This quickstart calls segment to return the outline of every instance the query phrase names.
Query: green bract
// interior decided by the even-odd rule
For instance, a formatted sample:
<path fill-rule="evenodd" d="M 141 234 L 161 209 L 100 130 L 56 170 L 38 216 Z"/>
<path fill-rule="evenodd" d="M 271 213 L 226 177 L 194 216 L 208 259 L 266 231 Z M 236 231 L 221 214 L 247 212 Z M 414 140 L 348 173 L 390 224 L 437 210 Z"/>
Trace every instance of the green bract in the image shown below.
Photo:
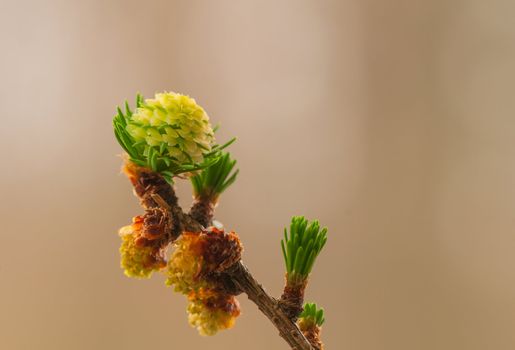
<path fill-rule="evenodd" d="M 162 174 L 169 181 L 176 175 L 187 172 L 191 172 L 208 167 L 218 160 L 221 155 L 219 151 L 230 144 L 233 140 L 222 146 L 216 145 L 213 130 L 210 124 L 208 115 L 193 99 L 187 96 L 170 92 L 157 93 L 153 99 L 144 99 L 139 94 L 136 99 L 136 110 L 132 112 L 126 101 L 125 106 L 125 114 L 119 107 L 113 120 L 114 130 L 117 140 L 127 153 L 132 161 L 138 165 L 146 167 Z"/>
<path fill-rule="evenodd" d="M 290 232 L 289 237 L 286 227 L 284 231 L 284 239 L 280 241 L 285 261 L 287 273 L 288 282 L 301 282 L 307 279 L 312 269 L 316 258 L 327 241 L 327 228 L 320 229 L 319 221 L 315 220 L 310 223 L 302 216 L 297 216 L 292 218 L 290 228 Z"/>
<path fill-rule="evenodd" d="M 307 324 L 311 324 L 321 327 L 325 320 L 324 315 L 324 309 L 320 308 L 319 309 L 315 303 L 305 303 L 304 308 L 302 312 L 299 316 L 299 322 L 303 322 Z"/>

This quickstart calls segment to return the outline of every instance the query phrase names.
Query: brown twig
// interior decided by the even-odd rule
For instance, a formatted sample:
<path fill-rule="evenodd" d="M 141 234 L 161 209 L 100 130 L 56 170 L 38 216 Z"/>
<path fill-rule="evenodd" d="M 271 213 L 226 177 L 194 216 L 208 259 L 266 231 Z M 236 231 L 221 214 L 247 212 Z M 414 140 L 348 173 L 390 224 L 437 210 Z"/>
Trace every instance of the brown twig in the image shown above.
<path fill-rule="evenodd" d="M 197 198 L 193 203 L 190 209 L 189 214 L 193 219 L 205 227 L 211 226 L 214 213 L 215 204 L 213 202 L 210 198 Z"/>
<path fill-rule="evenodd" d="M 313 350 L 313 348 L 294 322 L 291 320 L 281 308 L 277 300 L 269 295 L 253 276 L 242 262 L 240 261 L 225 271 L 239 288 L 247 294 L 248 298 L 256 304 L 262 313 L 266 315 L 279 331 L 280 336 L 289 344 L 292 349 L 301 350 Z"/>
<path fill-rule="evenodd" d="M 269 295 L 252 275 L 244 264 L 240 260 L 219 274 L 220 280 L 227 289 L 232 288 L 235 295 L 241 291 L 247 294 L 248 298 L 256 304 L 263 314 L 267 316 L 278 330 L 280 335 L 290 346 L 294 350 L 314 350 L 310 343 L 300 330 L 296 324 L 281 307 L 278 300 Z M 169 211 L 173 222 L 172 236 L 175 240 L 183 231 L 199 232 L 205 227 L 193 215 L 184 213 L 178 202 L 174 189 L 158 174 L 142 168 L 137 167 L 131 163 L 126 163 L 124 170 L 133 184 L 136 194 L 140 199 L 143 208 L 153 208 L 157 207 Z M 213 212 L 213 207 L 208 210 L 203 210 L 196 213 L 205 213 L 206 217 L 199 219 L 206 225 L 211 223 Z"/>

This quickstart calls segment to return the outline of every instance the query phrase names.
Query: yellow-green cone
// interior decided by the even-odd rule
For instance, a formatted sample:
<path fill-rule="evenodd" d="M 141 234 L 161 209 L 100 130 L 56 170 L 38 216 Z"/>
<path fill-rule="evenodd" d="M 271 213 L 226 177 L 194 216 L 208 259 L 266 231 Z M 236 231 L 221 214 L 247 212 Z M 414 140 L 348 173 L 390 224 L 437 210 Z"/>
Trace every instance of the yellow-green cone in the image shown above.
<path fill-rule="evenodd" d="M 128 122 L 126 129 L 136 142 L 144 142 L 148 146 L 160 150 L 180 163 L 202 162 L 204 153 L 209 152 L 214 141 L 214 134 L 209 122 L 209 118 L 203 108 L 196 104 L 195 100 L 187 96 L 171 92 L 157 93 L 153 99 L 145 99 L 136 110 Z"/>

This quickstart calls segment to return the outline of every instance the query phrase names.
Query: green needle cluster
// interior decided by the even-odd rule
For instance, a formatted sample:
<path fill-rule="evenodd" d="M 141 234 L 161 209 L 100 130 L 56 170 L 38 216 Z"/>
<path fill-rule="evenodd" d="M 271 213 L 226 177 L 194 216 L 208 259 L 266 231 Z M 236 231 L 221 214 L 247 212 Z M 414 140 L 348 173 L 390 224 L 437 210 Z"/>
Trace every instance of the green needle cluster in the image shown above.
<path fill-rule="evenodd" d="M 214 164 L 204 169 L 198 174 L 190 178 L 194 193 L 195 198 L 204 198 L 214 202 L 216 202 L 220 194 L 225 191 L 228 187 L 234 183 L 239 172 L 239 169 L 233 171 L 236 164 L 236 160 L 232 159 L 229 153 L 225 152 L 220 152 L 222 154 Z"/>
<path fill-rule="evenodd" d="M 287 274 L 287 278 L 290 283 L 302 282 L 307 280 L 317 257 L 327 241 L 327 228 L 320 229 L 320 223 L 316 220 L 309 223 L 307 219 L 302 216 L 294 216 L 291 221 L 289 236 L 286 227 L 284 231 L 284 239 L 280 241 L 286 266 Z"/>
<path fill-rule="evenodd" d="M 325 320 L 324 315 L 324 308 L 318 308 L 315 303 L 305 303 L 304 308 L 302 312 L 299 316 L 299 322 L 304 322 L 307 324 L 314 324 L 319 327 L 323 324 Z"/>

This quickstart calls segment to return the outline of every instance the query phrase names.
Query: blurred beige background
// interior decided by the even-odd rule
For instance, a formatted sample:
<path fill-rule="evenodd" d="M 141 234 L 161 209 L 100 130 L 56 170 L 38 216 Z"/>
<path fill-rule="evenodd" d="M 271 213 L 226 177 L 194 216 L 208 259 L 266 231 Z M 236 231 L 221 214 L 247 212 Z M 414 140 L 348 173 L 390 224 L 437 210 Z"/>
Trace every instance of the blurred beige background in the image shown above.
<path fill-rule="evenodd" d="M 119 174 L 121 151 L 112 134 L 111 121 L 116 106 L 139 91 L 148 96 L 157 91 L 170 90 L 191 94 L 208 112 L 214 122 L 222 122 L 219 140 L 240 137 L 231 150 L 239 160 L 240 180 L 223 196 L 217 217 L 241 235 L 246 247 L 245 260 L 261 282 L 276 296 L 281 291 L 283 270 L 279 242 L 281 231 L 294 213 L 320 219 L 330 230 L 330 242 L 316 265 L 307 297 L 325 306 L 327 314 L 323 337 L 329 350 L 507 350 L 515 348 L 515 97 L 515 3 L 511 1 L 371 1 L 57 1 L 0 0 L 0 97 L 2 168 L 0 175 L 0 348 L 8 350 L 37 349 L 288 349 L 266 318 L 242 295 L 243 312 L 234 329 L 205 339 L 187 324 L 184 298 L 164 287 L 161 275 L 147 281 L 125 279 L 119 267 L 117 229 L 141 211 L 126 179 Z M 179 192 L 186 206 L 191 200 L 188 184 L 179 182 Z"/>

